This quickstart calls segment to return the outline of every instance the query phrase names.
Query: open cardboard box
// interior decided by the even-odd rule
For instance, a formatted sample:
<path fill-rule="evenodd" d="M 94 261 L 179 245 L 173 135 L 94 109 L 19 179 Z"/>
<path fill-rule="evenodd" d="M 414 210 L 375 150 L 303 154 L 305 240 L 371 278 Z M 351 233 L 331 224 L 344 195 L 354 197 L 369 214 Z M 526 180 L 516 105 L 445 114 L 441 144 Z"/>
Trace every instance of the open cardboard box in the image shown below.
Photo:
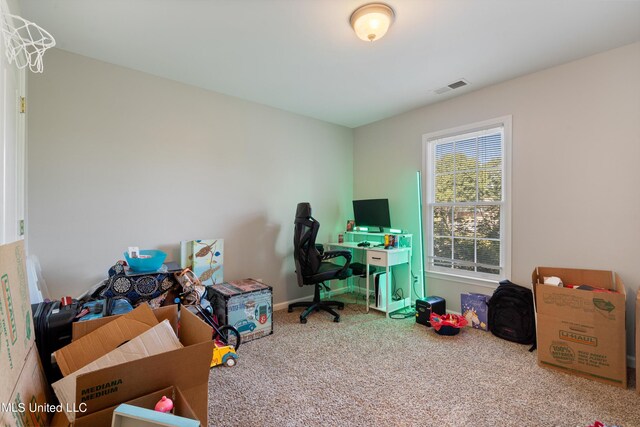
<path fill-rule="evenodd" d="M 537 342 L 538 364 L 545 367 L 580 376 L 623 388 L 627 388 L 625 313 L 625 304 L 626 294 L 624 284 L 618 275 L 613 271 L 541 267 L 537 267 L 532 274 L 532 278 L 537 316 Z M 555 276 L 561 278 L 564 284 L 585 285 L 615 291 L 615 293 L 599 292 L 547 285 L 543 284 L 544 277 Z"/>
<path fill-rule="evenodd" d="M 79 375 L 96 371 L 101 369 L 119 365 L 171 351 L 183 348 L 168 321 L 165 320 L 140 335 L 129 340 L 117 348 L 107 353 L 90 363 L 52 384 L 54 390 L 69 420 L 73 422 L 77 414 L 76 408 L 82 412 L 84 408 L 77 399 L 76 380 Z M 89 389 L 82 392 L 82 400 L 89 400 L 99 396 L 113 392 L 120 384 L 110 384 L 106 387 Z M 97 330 L 94 334 L 103 329 Z"/>
<path fill-rule="evenodd" d="M 65 377 L 101 357 L 114 350 L 122 344 L 146 332 L 153 327 L 160 324 L 148 305 L 144 304 L 132 311 L 108 322 L 92 332 L 76 338 L 68 345 L 58 350 L 54 353 L 56 361 L 62 373 Z"/>
<path fill-rule="evenodd" d="M 171 386 L 122 403 L 149 409 L 153 409 L 158 401 L 164 396 L 171 398 L 174 403 L 174 414 L 182 417 L 194 419 L 200 421 L 186 398 L 179 388 Z M 118 405 L 115 405 L 108 408 L 77 418 L 72 427 L 106 427 L 111 426 L 114 412 Z M 55 415 L 51 424 L 52 427 L 67 427 L 70 425 L 64 413 L 60 412 Z"/>
<path fill-rule="evenodd" d="M 176 304 L 152 311 L 158 322 L 168 320 L 174 331 L 178 332 L 178 319 L 180 320 L 179 339 L 184 348 L 178 349 L 86 373 L 76 376 L 76 383 L 76 408 L 85 412 L 76 412 L 75 425 L 82 425 L 84 418 L 99 411 L 170 386 L 178 387 L 203 425 L 207 425 L 208 379 L 213 347 L 211 327 L 207 325 L 196 316 L 187 310 L 181 310 L 179 316 Z M 73 324 L 73 340 L 79 340 L 99 328 L 124 316 L 113 316 Z M 81 348 L 76 351 L 85 351 Z"/>

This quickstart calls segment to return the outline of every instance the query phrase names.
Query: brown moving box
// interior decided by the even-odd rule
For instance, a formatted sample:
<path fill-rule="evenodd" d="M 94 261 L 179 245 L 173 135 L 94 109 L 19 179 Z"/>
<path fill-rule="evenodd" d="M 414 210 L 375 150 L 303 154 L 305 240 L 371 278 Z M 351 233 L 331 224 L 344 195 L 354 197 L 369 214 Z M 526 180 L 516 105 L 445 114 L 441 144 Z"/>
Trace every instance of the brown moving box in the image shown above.
<path fill-rule="evenodd" d="M 52 384 L 54 390 L 69 420 L 73 422 L 75 418 L 75 411 L 69 409 L 77 408 L 81 400 L 90 397 L 87 393 L 78 394 L 75 386 L 77 377 L 85 373 L 89 373 L 100 369 L 118 365 L 151 356 L 178 349 L 183 347 L 176 336 L 168 321 L 166 320 L 157 325 L 106 354 L 58 381 Z M 101 331 L 109 325 L 107 325 L 93 333 Z"/>
<path fill-rule="evenodd" d="M 103 317 L 88 321 L 77 322 L 73 322 L 72 327 L 72 342 L 73 342 L 91 333 L 99 328 L 126 315 L 113 315 L 115 316 Z M 177 320 L 176 309 L 172 306 L 166 306 L 155 310 L 151 310 L 157 322 L 158 323 L 168 319 L 175 331 L 177 327 Z"/>
<path fill-rule="evenodd" d="M 110 407 L 170 386 L 178 387 L 203 425 L 207 425 L 208 389 L 208 380 L 213 348 L 212 329 L 188 310 L 181 310 L 179 317 L 177 305 L 152 310 L 158 321 L 168 320 L 175 332 L 180 319 L 179 338 L 183 348 L 163 353 L 78 375 L 76 379 L 76 402 L 85 412 L 76 412 L 76 423 L 80 422 L 84 417 Z M 92 320 L 74 324 L 73 336 L 75 340 L 123 316 L 114 316 L 106 318 Z"/>
<path fill-rule="evenodd" d="M 635 335 L 636 351 L 635 361 L 636 381 L 636 392 L 640 395 L 640 291 L 638 291 L 636 300 L 635 311 L 635 327 L 636 331 Z"/>
<path fill-rule="evenodd" d="M 199 420 L 197 416 L 180 390 L 176 387 L 168 387 L 161 390 L 121 403 L 124 403 L 149 409 L 153 409 L 158 401 L 164 396 L 171 398 L 175 404 L 173 414 L 184 417 Z M 78 418 L 75 423 L 70 425 L 63 412 L 55 415 L 51 424 L 52 427 L 66 427 L 70 426 L 77 427 L 107 427 L 111 426 L 113 414 L 118 405 L 114 405 L 106 409 Z"/>
<path fill-rule="evenodd" d="M 48 426 L 54 410 L 50 405 L 51 399 L 49 393 L 49 388 L 43 372 L 38 353 L 37 348 L 34 343 L 30 350 L 12 394 L 10 401 L 3 403 L 9 403 L 9 408 L 5 407 L 4 410 L 0 410 L 0 425 L 5 426 Z"/>
<path fill-rule="evenodd" d="M 623 388 L 627 388 L 626 359 L 625 302 L 626 295 L 624 284 L 617 274 L 612 271 L 538 267 L 533 272 L 532 277 L 537 315 L 537 349 L 539 365 L 591 379 Z M 616 291 L 615 293 L 599 292 L 547 285 L 543 284 L 544 277 L 558 276 L 565 285 L 584 285 Z"/>
<path fill-rule="evenodd" d="M 159 323 L 148 304 L 142 304 L 136 309 L 109 322 L 97 329 L 92 333 L 76 340 L 54 353 L 56 361 L 63 375 L 66 376 L 110 352 L 125 342 L 134 338 L 147 331 Z"/>
<path fill-rule="evenodd" d="M 9 244 L 0 246 L 0 384 L 0 403 L 8 403 L 29 352 L 34 342 L 34 332 L 32 324 L 32 315 L 28 288 L 23 240 Z"/>

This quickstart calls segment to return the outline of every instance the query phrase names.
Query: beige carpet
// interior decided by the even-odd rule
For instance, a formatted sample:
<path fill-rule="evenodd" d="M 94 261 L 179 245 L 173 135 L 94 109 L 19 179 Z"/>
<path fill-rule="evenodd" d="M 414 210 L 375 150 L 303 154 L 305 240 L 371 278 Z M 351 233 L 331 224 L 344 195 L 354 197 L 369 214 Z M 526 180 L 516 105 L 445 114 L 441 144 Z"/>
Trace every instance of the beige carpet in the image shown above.
<path fill-rule="evenodd" d="M 288 314 L 286 310 L 274 312 L 274 334 L 242 345 L 239 350 L 239 363 L 233 368 L 217 367 L 210 372 L 209 426 L 420 426 L 587 426 L 598 420 L 610 425 L 640 427 L 640 397 L 633 389 L 625 390 L 537 367 L 535 353 L 528 353 L 529 347 L 501 340 L 486 332 L 467 328 L 455 337 L 438 336 L 432 329 L 415 323 L 413 318 L 402 320 L 387 319 L 379 312 L 364 313 L 364 306 L 356 305 L 353 297 L 346 295 L 341 299 L 349 303 L 341 313 L 342 321 L 335 324 L 327 313 L 313 313 L 305 325 L 299 323 L 300 309 Z"/>

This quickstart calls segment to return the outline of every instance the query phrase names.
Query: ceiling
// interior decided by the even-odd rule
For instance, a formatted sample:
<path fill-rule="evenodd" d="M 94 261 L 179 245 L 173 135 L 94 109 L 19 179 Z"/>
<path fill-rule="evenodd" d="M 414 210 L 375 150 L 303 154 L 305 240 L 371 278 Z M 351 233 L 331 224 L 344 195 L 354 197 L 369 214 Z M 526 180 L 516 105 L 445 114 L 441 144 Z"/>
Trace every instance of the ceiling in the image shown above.
<path fill-rule="evenodd" d="M 357 39 L 349 24 L 350 13 L 368 0 L 20 0 L 19 4 L 24 17 L 39 24 L 56 38 L 58 48 L 104 61 L 348 127 L 356 127 L 522 75 L 640 40 L 640 1 L 598 0 L 386 0 L 396 13 L 395 21 L 384 39 L 371 43 Z M 470 82 L 469 86 L 439 95 L 433 91 L 462 78 Z"/>

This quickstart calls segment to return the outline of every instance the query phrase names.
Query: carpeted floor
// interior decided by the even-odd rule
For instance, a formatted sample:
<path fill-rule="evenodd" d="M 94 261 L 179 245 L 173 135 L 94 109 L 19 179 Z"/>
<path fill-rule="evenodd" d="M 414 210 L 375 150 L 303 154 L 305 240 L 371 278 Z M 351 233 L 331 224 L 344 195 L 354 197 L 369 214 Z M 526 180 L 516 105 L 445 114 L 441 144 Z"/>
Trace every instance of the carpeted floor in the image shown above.
<path fill-rule="evenodd" d="M 305 325 L 299 323 L 300 309 L 288 314 L 286 310 L 274 312 L 274 334 L 242 345 L 239 350 L 239 362 L 234 368 L 216 367 L 210 373 L 209 426 L 519 426 L 588 426 L 599 420 L 610 426 L 640 427 L 640 397 L 633 388 L 625 390 L 537 367 L 535 353 L 528 352 L 529 347 L 501 340 L 486 332 L 467 328 L 455 337 L 438 336 L 432 329 L 415 323 L 414 317 L 402 320 L 388 319 L 378 312 L 365 313 L 362 305 L 354 304 L 354 297 L 345 294 L 341 300 L 349 303 L 341 313 L 341 322 L 335 324 L 327 313 L 313 313 Z"/>

